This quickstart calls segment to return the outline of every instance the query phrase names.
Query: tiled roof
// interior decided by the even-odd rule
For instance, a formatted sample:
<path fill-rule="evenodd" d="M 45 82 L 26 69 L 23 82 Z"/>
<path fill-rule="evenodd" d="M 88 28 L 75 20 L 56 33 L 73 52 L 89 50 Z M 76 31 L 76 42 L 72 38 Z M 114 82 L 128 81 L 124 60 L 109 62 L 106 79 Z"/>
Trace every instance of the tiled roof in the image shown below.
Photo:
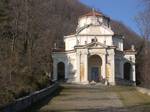
<path fill-rule="evenodd" d="M 90 12 L 79 17 L 82 18 L 80 17 L 91 16 L 97 16 L 98 17 L 103 16 L 103 14 L 98 12 L 93 11 L 91 12 Z"/>
<path fill-rule="evenodd" d="M 85 16 L 94 16 L 92 15 L 97 16 L 103 16 L 103 14 L 102 13 L 94 12 L 90 12 L 84 15 Z"/>

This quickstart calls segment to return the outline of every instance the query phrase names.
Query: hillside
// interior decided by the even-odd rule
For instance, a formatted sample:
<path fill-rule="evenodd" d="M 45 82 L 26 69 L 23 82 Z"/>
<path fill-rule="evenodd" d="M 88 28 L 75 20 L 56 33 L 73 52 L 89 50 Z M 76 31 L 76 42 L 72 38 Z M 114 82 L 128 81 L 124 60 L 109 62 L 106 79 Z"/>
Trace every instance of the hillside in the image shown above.
<path fill-rule="evenodd" d="M 74 32 L 76 28 L 77 24 L 78 17 L 90 11 L 92 9 L 82 4 L 77 0 L 31 0 L 27 4 L 26 1 L 19 0 L 14 0 L 9 2 L 8 7 L 9 5 L 9 13 L 6 14 L 10 19 L 2 23 L 1 23 L 0 54 L 0 97 L 1 101 L 0 104 L 4 104 L 14 99 L 29 93 L 47 86 L 48 79 L 47 75 L 52 72 L 51 48 L 52 48 L 55 41 L 59 47 L 63 47 L 63 36 Z M 140 39 L 137 34 L 121 23 L 113 20 L 111 24 L 112 24 L 112 29 L 117 33 L 125 35 L 125 48 L 129 48 L 131 44 L 135 44 L 138 49 L 139 45 L 136 43 L 140 43 Z"/>

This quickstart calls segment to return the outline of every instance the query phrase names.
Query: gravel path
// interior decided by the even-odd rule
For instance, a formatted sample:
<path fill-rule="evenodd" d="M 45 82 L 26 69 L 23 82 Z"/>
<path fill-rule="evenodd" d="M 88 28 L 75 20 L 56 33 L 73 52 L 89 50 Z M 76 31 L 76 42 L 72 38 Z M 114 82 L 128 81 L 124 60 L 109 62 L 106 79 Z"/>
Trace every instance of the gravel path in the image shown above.
<path fill-rule="evenodd" d="M 61 86 L 63 88 L 59 95 L 55 97 L 40 109 L 38 112 L 125 112 L 128 110 L 124 109 L 123 110 L 123 105 L 121 101 L 118 97 L 116 93 L 112 91 L 109 91 L 109 87 L 104 86 L 100 85 L 89 85 L 85 86 L 81 85 L 73 85 L 65 84 Z"/>

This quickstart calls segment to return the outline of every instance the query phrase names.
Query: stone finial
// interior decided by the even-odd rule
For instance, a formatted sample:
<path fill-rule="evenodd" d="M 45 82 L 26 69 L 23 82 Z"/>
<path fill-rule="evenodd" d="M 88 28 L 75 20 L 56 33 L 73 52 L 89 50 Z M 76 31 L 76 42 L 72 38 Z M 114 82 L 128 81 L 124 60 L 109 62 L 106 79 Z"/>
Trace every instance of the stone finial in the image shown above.
<path fill-rule="evenodd" d="M 54 49 L 57 49 L 57 45 L 55 41 L 54 45 Z"/>
<path fill-rule="evenodd" d="M 131 50 L 135 51 L 135 46 L 133 44 L 131 47 Z"/>

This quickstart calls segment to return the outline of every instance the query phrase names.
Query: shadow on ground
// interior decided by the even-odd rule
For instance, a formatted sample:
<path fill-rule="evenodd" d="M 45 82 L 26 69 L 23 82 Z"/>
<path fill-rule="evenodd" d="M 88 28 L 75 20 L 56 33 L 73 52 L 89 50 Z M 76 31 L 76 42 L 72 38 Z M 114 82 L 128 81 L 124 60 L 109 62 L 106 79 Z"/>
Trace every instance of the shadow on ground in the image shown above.
<path fill-rule="evenodd" d="M 43 101 L 40 101 L 34 104 L 30 107 L 27 109 L 21 112 L 40 112 L 37 110 L 41 110 L 39 109 L 41 108 L 49 103 L 54 97 L 59 96 L 61 92 L 64 88 L 65 87 L 60 86 L 58 90 L 54 92 L 52 96 L 48 96 L 45 98 L 41 100 Z"/>

